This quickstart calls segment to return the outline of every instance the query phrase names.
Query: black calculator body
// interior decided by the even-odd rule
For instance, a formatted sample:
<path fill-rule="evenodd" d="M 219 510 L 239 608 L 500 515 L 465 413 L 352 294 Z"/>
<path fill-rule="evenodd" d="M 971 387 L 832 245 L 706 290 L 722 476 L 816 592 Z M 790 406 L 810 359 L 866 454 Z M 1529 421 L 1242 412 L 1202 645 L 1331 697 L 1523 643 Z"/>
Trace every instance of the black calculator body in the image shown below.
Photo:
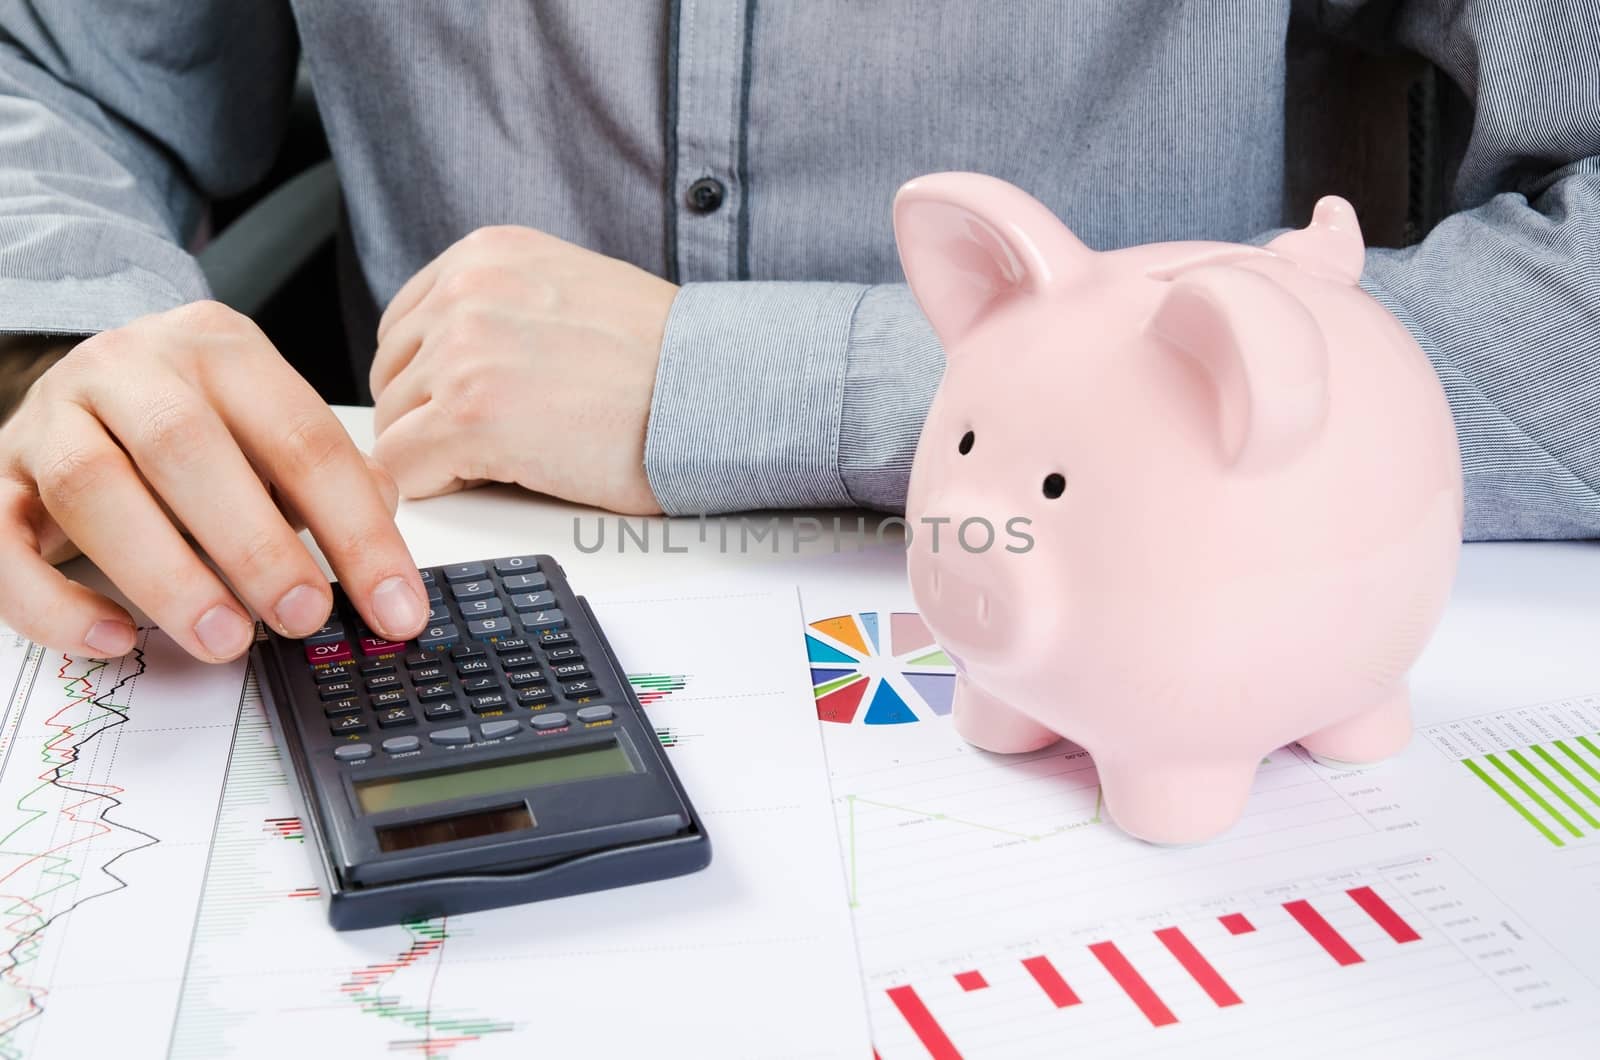
<path fill-rule="evenodd" d="M 575 595 L 556 561 L 539 554 L 423 569 L 431 610 L 428 628 L 415 642 L 392 643 L 368 630 L 337 584 L 330 623 L 302 642 L 268 632 L 251 654 L 275 736 L 290 768 L 306 831 L 314 841 L 333 927 L 343 929 L 377 926 L 586 892 L 685 874 L 707 866 L 712 855 L 708 836 L 586 601 Z"/>

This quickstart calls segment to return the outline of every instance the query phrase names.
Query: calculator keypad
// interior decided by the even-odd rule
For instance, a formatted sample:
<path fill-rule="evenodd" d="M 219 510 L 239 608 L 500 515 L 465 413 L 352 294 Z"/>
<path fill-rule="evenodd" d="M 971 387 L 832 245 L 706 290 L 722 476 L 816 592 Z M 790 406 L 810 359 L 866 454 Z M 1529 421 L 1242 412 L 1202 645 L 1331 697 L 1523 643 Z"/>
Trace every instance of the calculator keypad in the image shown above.
<path fill-rule="evenodd" d="M 373 747 L 362 740 L 376 726 L 385 757 L 400 754 L 453 754 L 463 747 L 523 733 L 538 737 L 615 723 L 615 710 L 600 699 L 608 690 L 593 676 L 565 615 L 578 601 L 559 597 L 533 555 L 448 565 L 420 570 L 431 607 L 428 628 L 412 643 L 391 642 L 365 629 L 343 599 L 333 619 L 304 642 L 305 655 L 331 735 L 346 737 L 332 752 L 341 762 L 354 763 L 373 759 Z"/>

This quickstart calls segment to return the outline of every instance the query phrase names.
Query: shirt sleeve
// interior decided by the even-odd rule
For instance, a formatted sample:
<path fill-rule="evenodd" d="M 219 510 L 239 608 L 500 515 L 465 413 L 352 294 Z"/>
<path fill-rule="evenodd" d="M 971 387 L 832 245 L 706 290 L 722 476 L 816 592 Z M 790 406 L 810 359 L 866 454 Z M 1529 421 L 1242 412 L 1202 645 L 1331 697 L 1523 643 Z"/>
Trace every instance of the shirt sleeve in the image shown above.
<path fill-rule="evenodd" d="M 1362 285 L 1404 323 L 1430 357 L 1451 402 L 1461 448 L 1465 486 L 1467 540 L 1600 537 L 1600 77 L 1600 7 L 1584 2 L 1519 5 L 1474 4 L 1429 0 L 1405 5 L 1389 28 L 1390 39 L 1427 57 L 1474 102 L 1475 121 L 1452 191 L 1454 212 L 1413 248 L 1369 250 Z M 1329 3 L 1327 12 L 1361 5 Z"/>
<path fill-rule="evenodd" d="M 290 97 L 297 44 L 287 8 L 274 0 L 239 4 L 205 1 L 153 5 L 97 0 L 57 3 L 0 0 L 0 245 L 0 332 L 84 335 L 117 326 L 135 317 L 207 296 L 206 282 L 185 246 L 199 224 L 207 198 L 241 190 L 267 171 L 280 141 Z"/>

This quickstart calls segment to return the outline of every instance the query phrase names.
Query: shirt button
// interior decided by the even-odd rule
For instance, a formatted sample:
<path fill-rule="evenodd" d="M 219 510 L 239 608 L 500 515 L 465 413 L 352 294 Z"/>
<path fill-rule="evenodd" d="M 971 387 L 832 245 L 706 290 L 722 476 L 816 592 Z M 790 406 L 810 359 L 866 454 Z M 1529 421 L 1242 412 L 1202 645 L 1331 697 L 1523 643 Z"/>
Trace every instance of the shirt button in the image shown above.
<path fill-rule="evenodd" d="M 697 213 L 708 214 L 716 211 L 723 203 L 727 191 L 724 186 L 718 179 L 707 177 L 697 180 L 689 186 L 686 196 L 687 205 Z"/>

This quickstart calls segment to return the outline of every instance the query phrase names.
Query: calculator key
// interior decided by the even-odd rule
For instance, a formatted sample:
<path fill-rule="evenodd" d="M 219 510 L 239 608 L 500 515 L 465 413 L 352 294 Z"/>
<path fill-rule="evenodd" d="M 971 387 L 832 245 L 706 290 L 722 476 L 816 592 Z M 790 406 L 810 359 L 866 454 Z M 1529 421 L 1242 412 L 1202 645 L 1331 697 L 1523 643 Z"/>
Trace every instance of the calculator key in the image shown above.
<path fill-rule="evenodd" d="M 328 683 L 319 687 L 319 697 L 324 701 L 343 698 L 353 695 L 356 690 L 354 682 L 347 680 Z"/>
<path fill-rule="evenodd" d="M 453 596 L 458 602 L 491 597 L 495 595 L 495 590 L 492 582 L 485 581 L 474 581 L 452 584 L 451 589 Z"/>
<path fill-rule="evenodd" d="M 391 660 L 381 659 L 360 664 L 359 671 L 364 677 L 371 677 L 395 673 L 397 668 Z"/>
<path fill-rule="evenodd" d="M 458 673 L 464 676 L 483 673 L 492 672 L 492 665 L 487 657 L 475 657 L 461 660 L 457 665 Z"/>
<path fill-rule="evenodd" d="M 361 708 L 359 701 L 353 698 L 348 698 L 325 703 L 323 705 L 325 715 L 331 718 L 360 712 Z"/>
<path fill-rule="evenodd" d="M 417 697 L 423 702 L 427 702 L 450 698 L 454 696 L 453 687 L 448 680 L 427 684 L 418 684 L 416 688 Z"/>
<path fill-rule="evenodd" d="M 361 714 L 349 714 L 334 719 L 330 725 L 330 731 L 335 735 L 342 735 L 367 731 L 368 727 L 367 722 Z"/>
<path fill-rule="evenodd" d="M 442 745 L 460 745 L 472 742 L 472 736 L 470 731 L 465 725 L 451 728 L 434 730 L 428 734 L 431 742 Z"/>
<path fill-rule="evenodd" d="M 410 671 L 413 682 L 419 686 L 425 683 L 429 683 L 441 680 L 447 677 L 445 669 L 442 665 L 436 663 L 415 668 Z"/>
<path fill-rule="evenodd" d="M 496 739 L 519 731 L 523 728 L 519 720 L 499 720 L 486 722 L 480 724 L 480 731 L 484 739 Z"/>
<path fill-rule="evenodd" d="M 483 713 L 487 711 L 504 709 L 507 705 L 507 701 L 503 693 L 497 691 L 468 696 L 468 701 L 471 708 L 475 713 Z"/>
<path fill-rule="evenodd" d="M 519 612 L 549 609 L 555 605 L 556 599 L 554 592 L 547 591 L 515 594 L 510 598 L 513 608 Z"/>
<path fill-rule="evenodd" d="M 396 675 L 382 675 L 368 679 L 365 685 L 367 691 L 372 692 L 383 691 L 400 687 L 400 678 Z"/>
<path fill-rule="evenodd" d="M 317 684 L 324 684 L 332 681 L 347 679 L 353 675 L 350 666 L 343 664 L 331 664 L 318 667 L 313 673 L 314 679 Z"/>
<path fill-rule="evenodd" d="M 459 706 L 453 702 L 443 702 L 429 703 L 423 707 L 423 716 L 430 721 L 439 721 L 463 717 L 463 712 Z"/>
<path fill-rule="evenodd" d="M 327 623 L 302 640 L 307 645 L 318 645 L 336 643 L 345 640 L 345 631 L 343 625 L 336 619 L 331 619 Z"/>
<path fill-rule="evenodd" d="M 420 749 L 420 739 L 415 736 L 402 736 L 385 739 L 382 743 L 382 749 L 389 754 L 399 754 L 411 752 Z"/>
<path fill-rule="evenodd" d="M 420 569 L 418 573 L 420 581 L 425 585 L 433 585 L 437 583 L 437 577 L 431 569 Z"/>
<path fill-rule="evenodd" d="M 613 708 L 607 705 L 591 705 L 578 708 L 575 712 L 575 717 L 580 721 L 587 723 L 594 723 L 611 720 L 616 716 Z"/>
<path fill-rule="evenodd" d="M 378 693 L 371 696 L 371 702 L 374 708 L 385 708 L 408 703 L 407 693 L 402 689 L 396 689 Z"/>
<path fill-rule="evenodd" d="M 409 706 L 396 706 L 377 711 L 377 724 L 383 728 L 389 728 L 405 725 L 414 724 L 416 720 L 415 714 Z"/>
<path fill-rule="evenodd" d="M 548 588 L 548 578 L 543 574 L 519 574 L 517 575 L 507 575 L 501 579 L 502 587 L 511 592 L 538 591 Z"/>
<path fill-rule="evenodd" d="M 523 652 L 513 655 L 506 655 L 501 658 L 501 664 L 509 672 L 538 666 L 538 657 L 533 652 Z"/>
<path fill-rule="evenodd" d="M 415 669 L 435 664 L 442 660 L 442 655 L 436 652 L 428 651 L 409 652 L 405 657 L 405 661 L 408 668 Z"/>
<path fill-rule="evenodd" d="M 563 612 L 559 609 L 550 609 L 527 613 L 521 613 L 521 618 L 526 629 L 539 632 L 558 629 L 566 625 L 566 619 Z"/>
<path fill-rule="evenodd" d="M 487 570 L 484 564 L 480 562 L 447 565 L 441 568 L 446 581 L 453 583 L 484 578 L 487 574 Z"/>
<path fill-rule="evenodd" d="M 352 654 L 348 643 L 342 639 L 336 642 L 320 644 L 306 644 L 304 650 L 307 662 L 314 665 L 326 663 L 335 663 L 348 661 L 352 659 Z"/>
<path fill-rule="evenodd" d="M 581 679 L 562 684 L 561 687 L 563 695 L 569 697 L 585 696 L 597 694 L 599 690 L 596 682 L 591 679 Z"/>
<path fill-rule="evenodd" d="M 427 598 L 430 606 L 435 605 L 442 604 L 444 599 L 442 587 L 436 584 L 426 586 Z"/>
<path fill-rule="evenodd" d="M 509 618 L 501 616 L 481 619 L 472 619 L 467 622 L 469 634 L 473 637 L 481 639 L 511 632 L 512 624 Z"/>
<path fill-rule="evenodd" d="M 529 645 L 525 639 L 519 638 L 502 638 L 495 642 L 495 650 L 502 655 L 518 652 L 523 652 L 527 650 Z"/>
<path fill-rule="evenodd" d="M 470 694 L 482 693 L 499 688 L 499 682 L 492 676 L 465 679 L 462 683 L 463 690 Z"/>
<path fill-rule="evenodd" d="M 584 661 L 557 663 L 552 666 L 552 673 L 559 680 L 569 680 L 589 675 L 590 671 Z"/>
<path fill-rule="evenodd" d="M 538 633 L 537 638 L 540 645 L 546 647 L 569 644 L 574 641 L 572 634 L 565 630 L 555 630 Z"/>
<path fill-rule="evenodd" d="M 533 706 L 552 701 L 555 696 L 549 685 L 542 685 L 532 686 L 517 691 L 516 696 L 517 702 L 524 706 Z"/>
<path fill-rule="evenodd" d="M 448 623 L 426 628 L 422 635 L 418 637 L 417 643 L 423 650 L 442 650 L 448 648 L 460 639 L 459 631 L 455 625 Z"/>
<path fill-rule="evenodd" d="M 549 649 L 546 654 L 548 659 L 553 663 L 564 661 L 582 659 L 580 648 L 574 644 Z"/>
<path fill-rule="evenodd" d="M 487 655 L 486 649 L 480 644 L 468 642 L 455 647 L 450 653 L 453 658 L 458 661 L 469 658 Z"/>
<path fill-rule="evenodd" d="M 506 674 L 506 681 L 512 688 L 522 688 L 543 682 L 544 678 L 542 672 L 537 669 L 526 669 L 528 670 L 511 671 Z"/>
<path fill-rule="evenodd" d="M 488 598 L 463 601 L 458 605 L 463 616 L 470 618 L 498 616 L 504 614 L 504 604 L 497 598 Z"/>
<path fill-rule="evenodd" d="M 441 601 L 431 606 L 428 617 L 428 623 L 431 625 L 437 625 L 449 622 L 451 615 L 449 610 Z"/>
<path fill-rule="evenodd" d="M 503 575 L 513 575 L 525 572 L 534 572 L 540 570 L 536 556 L 513 556 L 497 559 L 492 563 L 496 572 Z"/>
<path fill-rule="evenodd" d="M 534 730 L 545 731 L 567 727 L 568 719 L 564 713 L 555 712 L 546 714 L 536 714 L 530 720 L 530 724 Z"/>
<path fill-rule="evenodd" d="M 352 762 L 365 760 L 372 756 L 373 750 L 369 744 L 363 743 L 348 743 L 334 748 L 334 756 L 341 761 Z"/>
<path fill-rule="evenodd" d="M 403 643 L 393 642 L 381 637 L 370 635 L 364 635 L 360 642 L 362 653 L 366 656 L 380 656 L 403 652 L 407 646 Z"/>

